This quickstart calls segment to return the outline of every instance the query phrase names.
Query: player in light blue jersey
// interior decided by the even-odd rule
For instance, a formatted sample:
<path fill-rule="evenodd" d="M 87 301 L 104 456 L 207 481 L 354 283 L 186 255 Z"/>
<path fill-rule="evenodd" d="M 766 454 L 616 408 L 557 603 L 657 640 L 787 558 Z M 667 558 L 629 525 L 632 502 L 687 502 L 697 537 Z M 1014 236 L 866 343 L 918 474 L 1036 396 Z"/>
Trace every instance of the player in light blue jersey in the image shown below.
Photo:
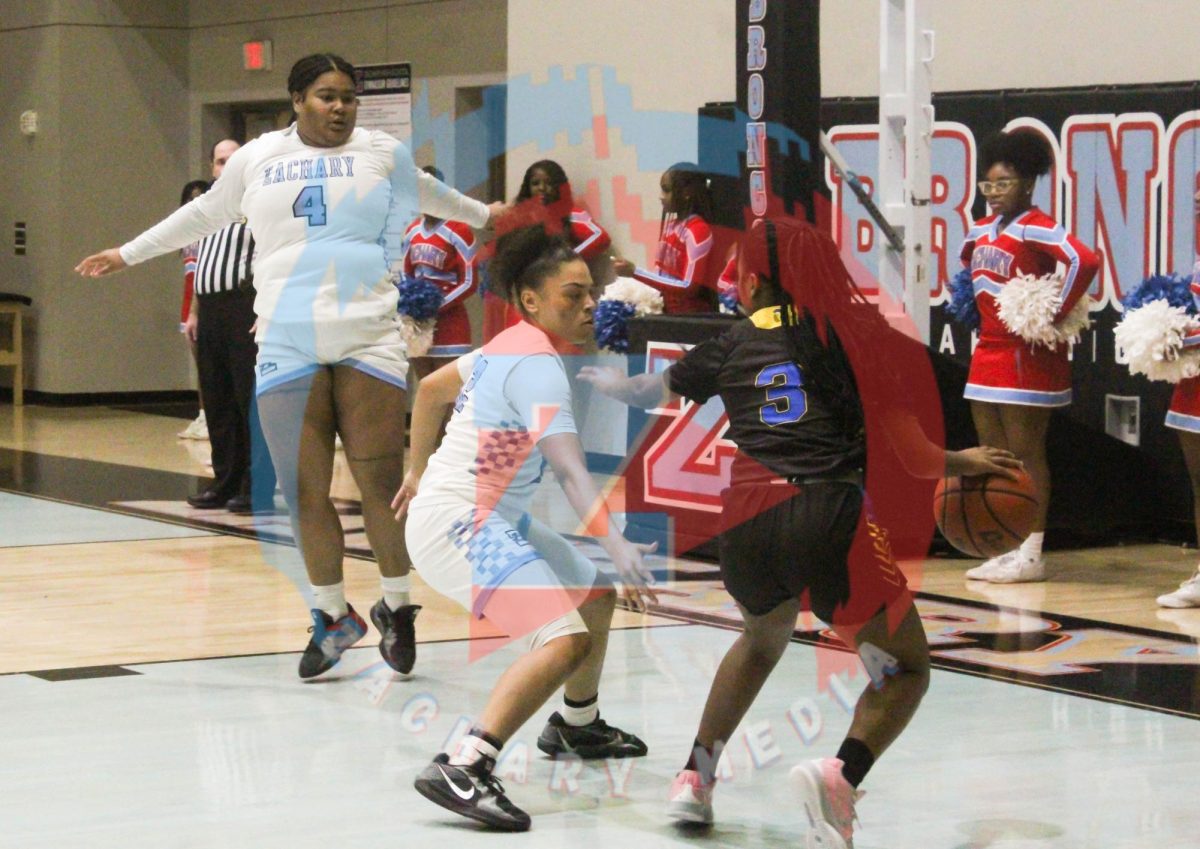
<path fill-rule="evenodd" d="M 530 826 L 529 816 L 509 801 L 492 771 L 502 746 L 562 686 L 563 706 L 551 716 L 536 745 L 545 753 L 590 758 L 644 756 L 647 746 L 635 736 L 607 724 L 599 715 L 598 689 L 616 597 L 612 583 L 568 541 L 529 515 L 530 502 L 547 464 L 574 511 L 612 559 L 629 601 L 638 610 L 654 598 L 642 560 L 642 547 L 627 541 L 609 518 L 608 510 L 587 469 L 573 414 L 571 389 L 563 359 L 591 336 L 594 304 L 589 268 L 566 241 L 534 225 L 503 237 L 490 267 L 491 278 L 525 319 L 494 337 L 483 348 L 446 365 L 421 382 L 414 407 L 411 468 L 394 502 L 398 516 L 408 513 L 407 541 L 424 581 L 514 639 L 526 638 L 529 650 L 502 675 L 475 725 L 452 753 L 439 755 L 418 777 L 415 788 L 438 805 L 497 829 L 521 832 Z M 454 410 L 439 448 L 434 452 L 439 424 L 450 407 Z"/>
<path fill-rule="evenodd" d="M 235 152 L 211 190 L 127 244 L 85 258 L 76 269 L 85 276 L 100 276 L 185 246 L 235 220 L 246 219 L 258 242 L 253 267 L 258 346 L 257 389 L 263 426 L 311 587 L 313 634 L 300 662 L 300 677 L 309 678 L 326 671 L 366 632 L 365 622 L 346 601 L 343 582 L 344 533 L 330 495 L 336 434 L 341 436 L 352 475 L 361 492 L 364 524 L 382 574 L 382 596 L 370 613 L 382 636 L 380 652 L 391 667 L 407 673 L 415 661 L 414 605 L 409 602 L 409 562 L 402 530 L 392 519 L 389 500 L 402 481 L 407 362 L 397 320 L 397 292 L 390 275 L 387 236 L 418 212 L 483 227 L 504 205 L 488 206 L 459 194 L 416 168 L 407 147 L 386 133 L 356 128 L 357 99 L 354 68 L 341 57 L 325 53 L 307 56 L 294 64 L 287 83 L 297 121 L 284 130 L 266 133 Z"/>

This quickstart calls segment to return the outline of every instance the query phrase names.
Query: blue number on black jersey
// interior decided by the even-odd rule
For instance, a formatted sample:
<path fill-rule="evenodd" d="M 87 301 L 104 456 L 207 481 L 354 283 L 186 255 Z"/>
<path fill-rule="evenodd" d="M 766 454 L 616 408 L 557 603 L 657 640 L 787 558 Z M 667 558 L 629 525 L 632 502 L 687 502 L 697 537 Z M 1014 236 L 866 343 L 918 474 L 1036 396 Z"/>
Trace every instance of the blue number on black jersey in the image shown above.
<path fill-rule="evenodd" d="M 310 226 L 322 226 L 326 224 L 326 208 L 323 196 L 323 187 L 310 185 L 302 189 L 293 204 L 292 209 L 294 217 L 307 219 Z"/>
<path fill-rule="evenodd" d="M 802 388 L 803 380 L 799 365 L 791 361 L 768 366 L 762 369 L 755 378 L 755 386 L 766 389 L 765 395 L 766 401 L 760 408 L 760 417 L 762 422 L 772 427 L 799 421 L 807 412 L 807 401 L 806 394 Z"/>

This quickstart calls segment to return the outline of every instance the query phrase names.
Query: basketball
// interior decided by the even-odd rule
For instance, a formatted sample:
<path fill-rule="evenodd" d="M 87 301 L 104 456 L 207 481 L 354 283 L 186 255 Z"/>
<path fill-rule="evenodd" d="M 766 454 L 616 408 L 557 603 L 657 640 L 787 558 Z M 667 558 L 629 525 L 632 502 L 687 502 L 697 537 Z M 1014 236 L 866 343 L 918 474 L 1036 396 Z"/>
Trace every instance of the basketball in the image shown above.
<path fill-rule="evenodd" d="M 957 549 L 973 557 L 990 558 L 1016 548 L 1031 532 L 1037 512 L 1036 487 L 1026 471 L 1018 471 L 1016 480 L 997 475 L 946 477 L 938 482 L 934 496 L 934 513 L 937 526 L 947 541 Z"/>

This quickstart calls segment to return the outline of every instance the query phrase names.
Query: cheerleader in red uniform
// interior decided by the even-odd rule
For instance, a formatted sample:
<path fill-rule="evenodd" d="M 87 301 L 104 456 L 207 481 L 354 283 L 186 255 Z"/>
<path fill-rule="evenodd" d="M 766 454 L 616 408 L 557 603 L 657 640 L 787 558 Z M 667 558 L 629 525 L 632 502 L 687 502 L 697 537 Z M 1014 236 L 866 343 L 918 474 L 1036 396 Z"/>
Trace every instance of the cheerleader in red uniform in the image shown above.
<path fill-rule="evenodd" d="M 619 275 L 634 277 L 663 294 L 665 314 L 712 313 L 714 309 L 708 276 L 714 236 L 708 221 L 713 217 L 707 179 L 693 164 L 681 163 L 671 167 L 662 176 L 660 184 L 663 215 L 654 271 L 638 267 L 625 260 L 617 260 L 613 265 Z"/>
<path fill-rule="evenodd" d="M 589 263 L 602 256 L 611 244 L 611 237 L 592 217 L 585 208 L 574 203 L 571 186 L 563 168 L 556 161 L 546 159 L 533 163 L 526 171 L 516 200 L 518 204 L 532 198 L 538 198 L 546 205 L 554 210 L 561 210 L 565 236 L 574 249 L 576 254 Z"/>
<path fill-rule="evenodd" d="M 1174 392 L 1165 422 L 1167 426 L 1177 430 L 1182 451 L 1191 481 L 1195 524 L 1200 534 L 1200 377 L 1192 377 L 1178 383 Z M 1161 607 L 1176 608 L 1200 607 L 1200 566 L 1197 571 L 1174 591 L 1157 597 L 1157 602 Z M 1197 256 L 1191 283 L 1191 293 L 1196 302 L 1200 307 L 1200 256 Z M 1200 347 L 1200 334 L 1191 334 L 1184 340 L 1184 348 Z M 1200 188 L 1194 198 L 1198 229 L 1200 231 Z"/>
<path fill-rule="evenodd" d="M 470 319 L 465 305 L 467 299 L 477 288 L 475 263 L 476 241 L 470 225 L 423 215 L 411 223 L 405 232 L 403 242 L 403 272 L 405 276 L 427 280 L 440 288 L 445 297 L 439 310 L 432 344 L 424 356 L 409 358 L 419 381 L 442 365 L 472 350 L 472 335 Z M 437 168 L 427 167 L 422 170 L 441 181 L 445 180 Z"/>
<path fill-rule="evenodd" d="M 561 222 L 562 233 L 577 255 L 587 263 L 594 280 L 604 280 L 610 276 L 606 264 L 611 241 L 609 234 L 595 221 L 587 210 L 574 202 L 570 182 L 562 166 L 554 160 L 545 159 L 535 162 L 527 168 L 514 203 L 518 207 L 534 199 L 540 200 L 547 208 L 548 218 Z M 519 324 L 522 319 L 520 312 L 511 305 L 489 292 L 484 293 L 484 336 L 485 342 L 503 330 Z M 548 222 L 541 216 L 532 219 L 548 227 Z"/>
<path fill-rule="evenodd" d="M 1044 444 L 1052 409 L 1071 402 L 1070 364 L 1065 343 L 1053 348 L 1031 344 L 1008 329 L 999 316 L 997 297 L 1017 275 L 1040 276 L 1053 274 L 1060 264 L 1066 267 L 1060 293 L 1062 304 L 1053 321 L 1059 323 L 1085 294 L 1099 266 L 1096 255 L 1031 203 L 1036 178 L 1049 172 L 1053 154 L 1042 136 L 1025 129 L 992 136 L 980 154 L 986 177 L 979 185 L 991 212 L 972 226 L 962 250 L 962 260 L 969 265 L 980 317 L 979 340 L 974 352 L 964 397 L 969 400 L 980 443 L 1010 450 L 1021 459 L 1038 487 L 1039 509 L 1033 531 L 1018 549 L 992 559 L 966 573 L 967 578 L 1003 583 L 1045 580 L 1045 568 L 1041 553 L 1051 482 Z"/>

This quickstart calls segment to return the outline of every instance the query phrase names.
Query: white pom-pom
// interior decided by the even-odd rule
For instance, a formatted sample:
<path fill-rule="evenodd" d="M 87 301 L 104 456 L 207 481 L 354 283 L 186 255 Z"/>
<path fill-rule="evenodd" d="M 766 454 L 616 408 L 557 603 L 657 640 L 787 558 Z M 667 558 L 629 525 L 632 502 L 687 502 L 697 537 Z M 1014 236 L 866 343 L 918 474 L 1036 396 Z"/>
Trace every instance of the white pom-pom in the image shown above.
<path fill-rule="evenodd" d="M 1074 343 L 1079 341 L 1083 332 L 1089 329 L 1092 324 L 1089 306 L 1089 298 L 1085 295 L 1079 299 L 1067 314 L 1054 326 L 1059 334 L 1061 341 Z"/>
<path fill-rule="evenodd" d="M 401 335 L 406 345 L 408 357 L 422 357 L 426 355 L 432 344 L 437 318 L 420 321 L 413 320 L 409 315 L 399 314 Z"/>
<path fill-rule="evenodd" d="M 1127 312 L 1114 331 L 1117 343 L 1126 356 L 1131 374 L 1145 374 L 1149 379 L 1177 383 L 1185 379 L 1200 375 L 1200 350 L 1183 350 L 1183 340 L 1189 332 L 1200 330 L 1200 321 L 1189 315 L 1183 307 L 1171 306 L 1164 298 L 1150 302 L 1137 309 Z"/>
<path fill-rule="evenodd" d="M 1065 343 L 1077 342 L 1082 332 L 1090 326 L 1087 299 L 1082 297 L 1063 320 L 1056 324 L 1054 319 L 1062 304 L 1061 292 L 1064 284 L 1062 278 L 1056 275 L 1033 276 L 1018 275 L 1004 285 L 996 296 L 999 317 L 1008 329 L 1031 344 L 1054 348 Z"/>
<path fill-rule="evenodd" d="M 637 316 L 663 313 L 663 299 L 661 293 L 649 286 L 633 278 L 627 277 L 618 277 L 615 281 L 606 286 L 601 299 L 622 301 L 633 305 Z"/>

